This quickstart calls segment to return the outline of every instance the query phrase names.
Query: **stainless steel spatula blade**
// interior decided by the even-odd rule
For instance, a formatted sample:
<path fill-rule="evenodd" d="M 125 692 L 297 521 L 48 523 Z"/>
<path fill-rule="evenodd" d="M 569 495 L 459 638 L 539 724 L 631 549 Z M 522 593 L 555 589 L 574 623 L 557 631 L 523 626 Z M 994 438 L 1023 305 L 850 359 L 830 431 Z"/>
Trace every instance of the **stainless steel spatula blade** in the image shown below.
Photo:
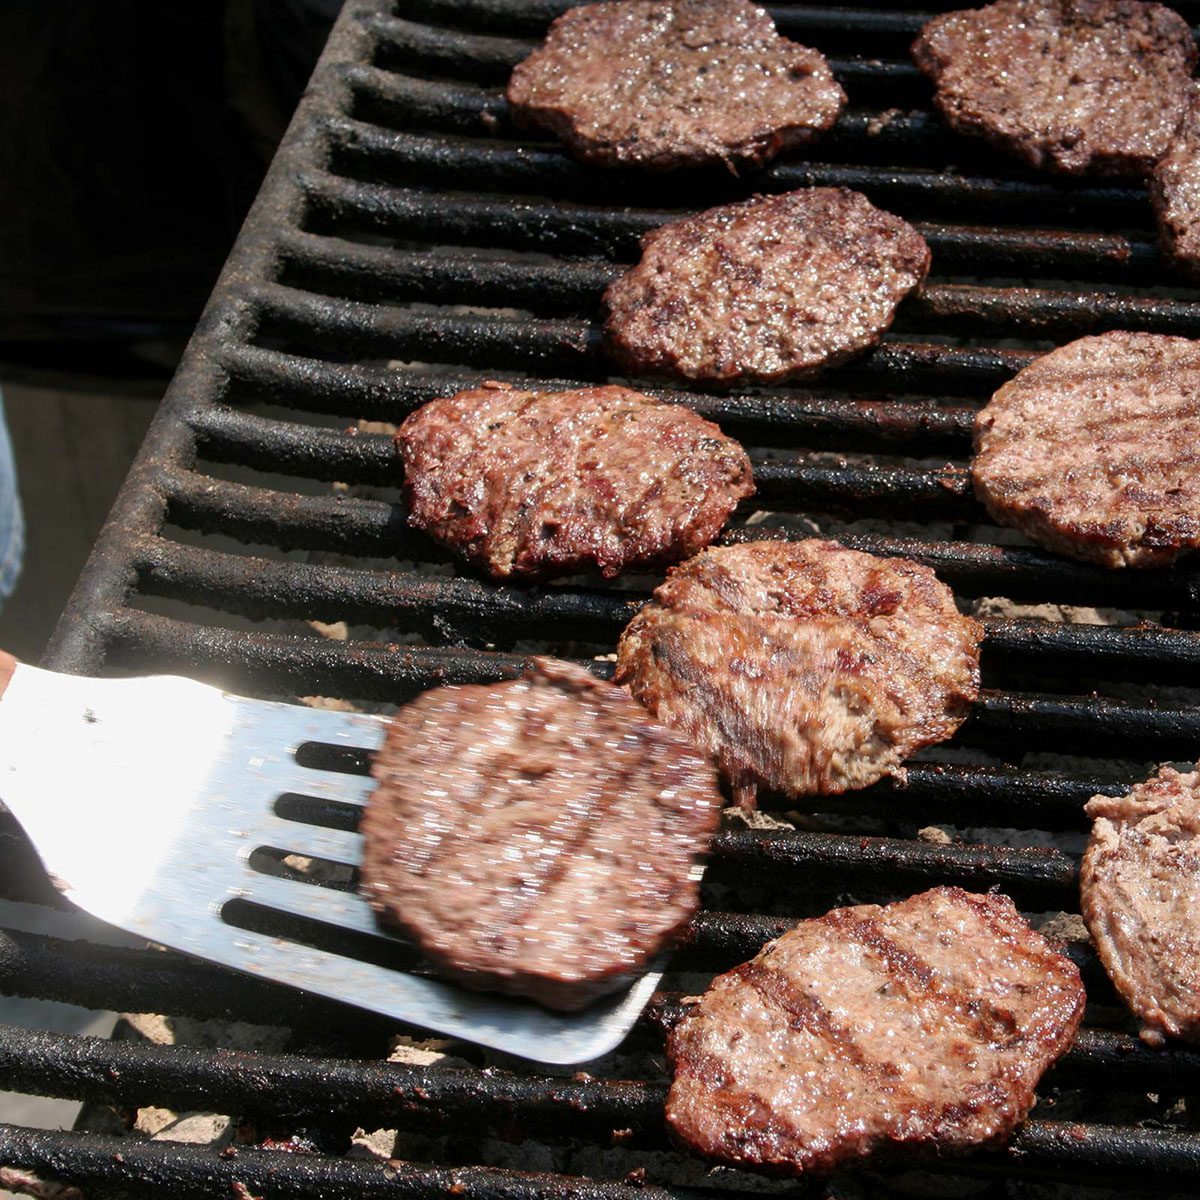
<path fill-rule="evenodd" d="M 280 817 L 276 804 L 282 796 L 308 797 L 362 807 L 373 784 L 368 777 L 300 766 L 296 751 L 310 743 L 372 751 L 383 742 L 384 718 L 244 699 L 183 678 L 97 679 L 56 674 L 0 657 L 0 798 L 25 829 L 55 883 L 71 901 L 102 920 L 157 943 L 245 972 L 539 1062 L 561 1064 L 584 1062 L 615 1048 L 633 1025 L 661 978 L 661 970 L 646 974 L 627 990 L 580 1013 L 554 1013 L 529 1002 L 482 994 L 367 960 L 362 947 L 398 942 L 379 929 L 368 903 L 356 893 L 260 872 L 250 860 L 258 848 L 357 866 L 363 854 L 360 834 Z M 324 933 L 346 933 L 345 952 L 237 928 L 222 915 L 233 900 L 324 926 Z"/>

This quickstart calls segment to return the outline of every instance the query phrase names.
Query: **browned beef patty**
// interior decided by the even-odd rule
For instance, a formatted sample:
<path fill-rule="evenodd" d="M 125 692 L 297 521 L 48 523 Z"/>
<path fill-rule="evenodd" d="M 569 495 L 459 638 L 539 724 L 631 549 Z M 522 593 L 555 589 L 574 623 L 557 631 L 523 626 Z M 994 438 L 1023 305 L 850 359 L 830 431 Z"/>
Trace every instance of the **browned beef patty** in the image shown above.
<path fill-rule="evenodd" d="M 963 132 L 979 134 L 1033 166 L 1071 174 L 1145 175 L 1165 152 L 1185 109 L 1196 50 L 1187 22 L 1165 6 L 1133 0 L 1000 0 L 981 8 L 940 14 L 927 24 L 911 49 L 918 66 L 936 83 L 936 104 L 949 125 Z"/>
<path fill-rule="evenodd" d="M 650 712 L 714 755 L 740 801 L 752 804 L 759 786 L 788 795 L 838 793 L 903 774 L 902 761 L 918 749 L 952 736 L 978 694 L 980 625 L 957 611 L 952 594 L 926 567 L 900 559 L 881 559 L 825 541 L 767 541 L 707 550 L 673 570 L 619 640 L 616 676 Z"/>
<path fill-rule="evenodd" d="M 1158 225 L 1160 246 L 1164 254 L 1183 270 L 1196 277 L 1200 277 L 1200 87 L 1193 85 L 1188 109 L 1167 154 L 1155 168 L 1149 183 L 1152 205 Z"/>
<path fill-rule="evenodd" d="M 1082 912 L 1102 962 L 1122 998 L 1144 1023 L 1143 1039 L 1159 1045 L 1166 1034 L 1200 1042 L 1200 771 L 1184 774 L 1165 766 L 1157 774 L 1121 797 L 1095 796 L 1085 808 L 1094 823 L 1081 868 Z"/>
<path fill-rule="evenodd" d="M 375 757 L 372 773 L 378 783 L 361 822 L 365 843 L 361 885 L 381 919 L 408 934 L 442 974 L 467 986 L 530 997 L 552 1008 L 576 1009 L 634 979 L 690 918 L 697 906 L 698 890 L 690 875 L 697 856 L 705 852 L 722 803 L 712 767 L 700 751 L 650 718 L 621 690 L 570 664 L 539 659 L 536 671 L 516 682 L 435 689 L 404 707 L 390 724 L 385 744 Z"/>
<path fill-rule="evenodd" d="M 410 524 L 431 534 L 497 578 L 545 579 L 594 568 L 609 578 L 629 569 L 647 569 L 675 563 L 711 542 L 741 498 L 754 493 L 750 461 L 742 447 L 713 424 L 684 407 L 661 402 L 619 386 L 594 387 L 565 392 L 537 393 L 491 382 L 479 388 L 429 403 L 407 418 L 396 435 L 403 461 Z"/>
<path fill-rule="evenodd" d="M 746 0 L 623 0 L 572 8 L 553 23 L 543 45 L 513 71 L 506 95 L 517 120 L 553 130 L 580 159 L 605 166 L 635 165 L 659 170 L 713 163 L 760 165 L 786 148 L 805 144 L 833 125 L 846 99 L 821 53 L 779 37 L 767 12 Z"/>
<path fill-rule="evenodd" d="M 1154 334 L 1116 332 L 1079 339 L 1034 361 L 1001 388 L 976 417 L 973 471 L 975 491 L 996 521 L 1015 527 L 1051 549 L 1112 568 L 1162 566 L 1200 545 L 1200 342 Z"/>
<path fill-rule="evenodd" d="M 606 336 L 611 353 L 626 370 L 710 382 L 769 381 L 810 374 L 843 361 L 876 344 L 891 324 L 898 303 L 927 277 L 931 254 L 923 238 L 902 219 L 874 207 L 862 194 L 839 188 L 814 188 L 728 205 L 661 227 L 643 239 L 641 262 L 608 287 Z"/>
<path fill-rule="evenodd" d="M 939 887 L 896 904 L 835 909 L 770 943 L 755 959 L 718 978 L 670 1036 L 668 1048 L 675 1073 L 666 1108 L 671 1131 L 687 1145 L 707 1156 L 792 1174 L 821 1172 L 876 1151 L 932 1150 L 952 1153 L 1003 1142 L 1028 1113 L 1041 1074 L 1068 1048 L 1084 1012 L 1085 995 L 1077 968 L 1028 926 L 1007 897 Z"/>

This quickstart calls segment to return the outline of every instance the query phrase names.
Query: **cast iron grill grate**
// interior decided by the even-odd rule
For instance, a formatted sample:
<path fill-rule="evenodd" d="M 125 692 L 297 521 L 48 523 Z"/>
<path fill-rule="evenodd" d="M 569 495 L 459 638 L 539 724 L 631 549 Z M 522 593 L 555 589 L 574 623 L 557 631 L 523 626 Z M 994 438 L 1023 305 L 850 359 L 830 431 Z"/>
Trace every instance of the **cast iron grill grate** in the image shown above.
<path fill-rule="evenodd" d="M 609 377 L 598 343 L 597 298 L 648 230 L 674 214 L 760 191 L 843 183 L 916 222 L 934 249 L 934 275 L 877 351 L 811 385 L 686 397 L 749 446 L 760 490 L 727 536 L 806 536 L 814 526 L 859 548 L 929 563 L 966 603 L 983 603 L 985 695 L 950 750 L 913 764 L 908 783 L 823 802 L 772 829 L 729 827 L 717 838 L 703 912 L 628 1048 L 580 1078 L 554 1077 L 457 1046 L 463 1067 L 380 1064 L 390 1030 L 379 1021 L 173 955 L 0 930 L 0 991 L 128 1011 L 269 1021 L 291 1028 L 290 1054 L 255 1054 L 0 1029 L 0 1081 L 15 1089 L 137 1108 L 204 1109 L 323 1132 L 318 1156 L 206 1147 L 0 1125 L 0 1161 L 99 1191 L 227 1196 L 238 1183 L 254 1194 L 323 1196 L 449 1192 L 476 1200 L 544 1195 L 625 1196 L 633 1181 L 654 1198 L 762 1188 L 741 1173 L 703 1171 L 665 1146 L 661 1036 L 686 994 L 799 918 L 854 899 L 891 899 L 942 881 L 1005 889 L 1030 913 L 1073 913 L 1085 798 L 1121 788 L 1159 760 L 1194 758 L 1200 745 L 1200 567 L 1117 574 L 1056 558 L 987 523 L 965 476 L 973 410 L 1038 351 L 1083 333 L 1115 327 L 1200 335 L 1200 301 L 1160 263 L 1141 185 L 1060 181 L 1030 174 L 943 130 L 905 50 L 925 14 L 874 7 L 773 6 L 779 28 L 830 53 L 852 103 L 834 134 L 811 152 L 740 179 L 718 172 L 649 179 L 593 171 L 508 123 L 502 83 L 563 0 L 350 0 L 46 657 L 61 671 L 184 671 L 250 694 L 393 702 L 437 682 L 494 679 L 518 672 L 531 645 L 609 669 L 604 660 L 645 586 L 498 588 L 458 569 L 403 524 L 390 437 L 361 422 L 396 421 L 421 402 L 490 377 L 566 384 Z M 1007 1150 L 930 1168 L 992 1196 L 1020 1193 L 1026 1179 L 1200 1191 L 1200 1138 L 1188 1109 L 1200 1054 L 1179 1046 L 1152 1052 L 1134 1038 L 1085 943 L 1074 943 L 1092 999 L 1087 1030 L 1044 1087 L 1041 1107 Z M 0 898 L 57 903 L 14 825 L 0 810 Z M 389 1163 L 345 1156 L 355 1125 L 435 1138 L 425 1159 Z M 517 1173 L 493 1144 L 529 1138 L 556 1173 Z M 320 637 L 311 622 L 346 622 L 343 638 Z M 955 840 L 930 840 L 927 826 L 950 827 Z M 282 923 L 280 936 L 320 937 Z"/>

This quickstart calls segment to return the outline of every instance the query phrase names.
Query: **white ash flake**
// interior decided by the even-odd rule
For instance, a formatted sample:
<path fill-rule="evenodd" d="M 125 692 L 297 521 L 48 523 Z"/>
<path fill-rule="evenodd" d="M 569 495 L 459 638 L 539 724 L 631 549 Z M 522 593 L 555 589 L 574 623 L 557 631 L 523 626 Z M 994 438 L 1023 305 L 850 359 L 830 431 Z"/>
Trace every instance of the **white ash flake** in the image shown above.
<path fill-rule="evenodd" d="M 369 1131 L 357 1128 L 351 1138 L 351 1145 L 345 1157 L 353 1159 L 375 1159 L 390 1160 L 397 1157 L 396 1148 L 398 1133 L 395 1129 L 381 1129 Z"/>
<path fill-rule="evenodd" d="M 202 1112 L 176 1113 L 170 1110 L 153 1107 L 143 1107 L 138 1110 L 133 1130 L 156 1141 L 224 1147 L 232 1141 L 234 1129 L 233 1121 L 229 1116 Z"/>
<path fill-rule="evenodd" d="M 722 827 L 741 826 L 757 830 L 791 830 L 796 827 L 793 822 L 782 819 L 777 815 L 763 810 L 747 810 L 740 805 L 731 805 L 721 811 Z"/>
<path fill-rule="evenodd" d="M 433 1037 L 425 1039 L 418 1039 L 405 1035 L 397 1035 L 394 1039 L 386 1061 L 416 1066 L 426 1066 L 437 1065 L 447 1067 L 463 1068 L 471 1066 L 468 1061 L 449 1052 L 457 1044 L 452 1040 Z"/>
<path fill-rule="evenodd" d="M 932 844 L 943 845 L 950 844 L 953 840 L 951 834 L 944 828 L 934 825 L 929 825 L 918 830 L 917 835 L 922 841 Z"/>

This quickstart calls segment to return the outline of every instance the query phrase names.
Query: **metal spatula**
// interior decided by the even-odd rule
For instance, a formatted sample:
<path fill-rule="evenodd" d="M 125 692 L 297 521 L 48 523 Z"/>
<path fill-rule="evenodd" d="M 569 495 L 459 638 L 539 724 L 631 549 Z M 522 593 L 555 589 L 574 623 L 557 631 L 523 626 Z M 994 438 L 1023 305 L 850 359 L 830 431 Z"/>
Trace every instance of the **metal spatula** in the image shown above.
<path fill-rule="evenodd" d="M 661 978 L 661 970 L 645 975 L 629 989 L 578 1014 L 556 1014 L 531 1003 L 481 994 L 359 958 L 363 946 L 397 941 L 378 929 L 370 906 L 356 893 L 261 873 L 250 862 L 258 847 L 355 866 L 362 856 L 359 834 L 283 818 L 275 810 L 281 796 L 311 797 L 362 807 L 374 783 L 365 776 L 301 767 L 296 751 L 310 743 L 373 750 L 383 741 L 383 718 L 244 699 L 193 681 L 168 676 L 113 680 L 61 675 L 21 664 L 0 651 L 0 798 L 25 829 L 57 887 L 77 906 L 124 930 L 196 956 L 420 1026 L 540 1062 L 564 1064 L 586 1061 L 613 1049 L 628 1032 Z M 243 901 L 348 934 L 344 954 L 238 928 L 221 915 L 230 901 Z"/>

